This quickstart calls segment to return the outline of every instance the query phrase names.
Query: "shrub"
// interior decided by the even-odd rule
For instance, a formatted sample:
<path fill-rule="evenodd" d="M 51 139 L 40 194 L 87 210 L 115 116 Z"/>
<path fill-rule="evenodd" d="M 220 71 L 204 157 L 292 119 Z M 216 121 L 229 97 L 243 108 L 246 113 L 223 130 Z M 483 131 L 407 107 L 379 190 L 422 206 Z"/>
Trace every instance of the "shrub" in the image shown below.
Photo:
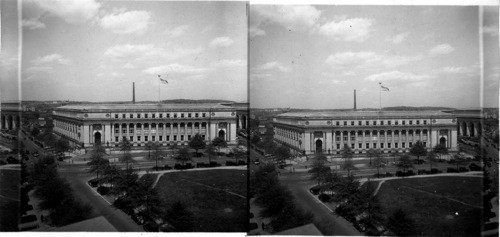
<path fill-rule="evenodd" d="M 229 157 L 233 157 L 234 155 L 234 153 L 230 152 L 231 153 L 227 153 L 226 156 Z"/>
<path fill-rule="evenodd" d="M 198 162 L 196 165 L 197 168 L 206 167 L 210 166 L 209 165 L 205 163 L 201 162 Z"/>
<path fill-rule="evenodd" d="M 469 165 L 469 169 L 472 171 L 481 171 L 481 167 L 478 165 L 474 163 L 473 163 Z"/>
<path fill-rule="evenodd" d="M 240 165 L 247 165 L 247 163 L 245 161 L 241 160 L 239 160 L 237 164 Z"/>
<path fill-rule="evenodd" d="M 405 175 L 404 174 L 402 171 L 396 171 L 396 175 L 397 177 L 401 177 Z"/>
<path fill-rule="evenodd" d="M 414 171 L 413 170 L 409 170 L 406 172 L 406 176 L 411 176 L 415 175 Z"/>
<path fill-rule="evenodd" d="M 393 174 L 389 172 L 386 172 L 385 177 L 393 177 Z"/>
<path fill-rule="evenodd" d="M 166 170 L 170 170 L 173 168 L 168 165 L 164 165 L 163 169 Z"/>
<path fill-rule="evenodd" d="M 423 169 L 418 169 L 418 173 L 417 171 L 418 175 L 424 174 L 427 174 L 427 171 Z"/>
<path fill-rule="evenodd" d="M 216 162 L 212 162 L 214 161 L 210 162 L 209 167 L 217 167 L 221 166 L 221 164 Z"/>
<path fill-rule="evenodd" d="M 447 169 L 447 173 L 456 173 L 459 171 L 454 168 L 448 167 Z"/>
<path fill-rule="evenodd" d="M 325 202 L 329 202 L 331 198 L 330 195 L 322 193 L 321 195 L 320 193 L 318 197 L 320 201 Z"/>
<path fill-rule="evenodd" d="M 235 166 L 238 164 L 236 162 L 230 161 L 226 161 L 226 166 Z"/>
<path fill-rule="evenodd" d="M 459 167 L 458 172 L 468 172 L 469 170 L 465 167 Z"/>
<path fill-rule="evenodd" d="M 109 193 L 109 189 L 108 187 L 100 186 L 97 188 L 97 192 L 102 195 L 107 195 Z"/>
<path fill-rule="evenodd" d="M 99 184 L 100 179 L 95 178 L 88 181 L 88 182 L 91 187 L 97 187 Z"/>
<path fill-rule="evenodd" d="M 320 188 L 318 187 L 312 187 L 311 189 L 310 187 L 310 192 L 314 195 L 318 195 L 320 191 Z"/>

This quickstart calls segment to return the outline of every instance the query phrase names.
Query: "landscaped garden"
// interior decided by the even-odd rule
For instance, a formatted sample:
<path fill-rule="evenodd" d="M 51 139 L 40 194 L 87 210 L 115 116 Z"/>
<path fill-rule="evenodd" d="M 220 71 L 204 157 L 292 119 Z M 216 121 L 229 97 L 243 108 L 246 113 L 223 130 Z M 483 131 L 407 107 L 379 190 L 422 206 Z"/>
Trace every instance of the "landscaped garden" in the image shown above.
<path fill-rule="evenodd" d="M 17 231 L 18 229 L 17 224 L 18 226 L 20 195 L 19 197 L 20 171 L 16 170 L 1 169 L 0 174 L 0 231 Z"/>
<path fill-rule="evenodd" d="M 442 176 L 437 177 L 406 179 L 387 180 L 381 187 L 377 195 L 382 207 L 384 213 L 387 217 L 399 209 L 403 210 L 409 218 L 413 220 L 414 226 L 413 235 L 430 236 L 479 236 L 481 230 L 482 208 L 482 179 L 477 177 L 450 177 Z"/>

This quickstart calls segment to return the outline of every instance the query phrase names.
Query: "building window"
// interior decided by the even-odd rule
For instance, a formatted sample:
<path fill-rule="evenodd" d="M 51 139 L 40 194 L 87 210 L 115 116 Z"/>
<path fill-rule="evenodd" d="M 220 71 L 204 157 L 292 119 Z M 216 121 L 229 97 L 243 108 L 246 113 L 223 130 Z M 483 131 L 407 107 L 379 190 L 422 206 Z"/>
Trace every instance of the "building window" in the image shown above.
<path fill-rule="evenodd" d="M 170 118 L 170 114 L 168 112 L 166 115 L 166 118 Z"/>
<path fill-rule="evenodd" d="M 115 133 L 119 133 L 119 129 L 115 129 Z"/>
<path fill-rule="evenodd" d="M 137 118 L 141 118 L 141 114 L 137 114 Z"/>
<path fill-rule="evenodd" d="M 133 135 L 132 137 L 131 135 L 129 140 L 132 142 L 133 140 Z"/>
<path fill-rule="evenodd" d="M 347 126 L 347 121 L 344 121 L 344 126 Z"/>
<path fill-rule="evenodd" d="M 123 128 L 122 131 L 122 133 L 126 133 L 126 128 Z"/>
<path fill-rule="evenodd" d="M 405 142 L 402 142 L 402 148 L 405 148 L 406 147 L 405 144 L 406 146 Z"/>
<path fill-rule="evenodd" d="M 144 141 L 148 141 L 148 136 L 145 136 L 144 139 Z"/>
<path fill-rule="evenodd" d="M 384 125 L 384 121 L 380 121 L 380 125 Z"/>
<path fill-rule="evenodd" d="M 131 114 L 130 113 L 129 118 L 133 118 L 133 114 Z"/>
<path fill-rule="evenodd" d="M 398 148 L 398 143 L 396 142 L 395 144 L 395 148 Z"/>
<path fill-rule="evenodd" d="M 351 145 L 351 149 L 355 149 L 355 144 L 353 142 Z"/>
<path fill-rule="evenodd" d="M 115 114 L 115 118 L 118 118 L 118 114 Z"/>
<path fill-rule="evenodd" d="M 409 122 L 409 125 L 412 125 L 413 123 L 413 121 L 411 119 Z"/>
<path fill-rule="evenodd" d="M 377 148 L 377 143 L 373 143 L 373 148 Z"/>
<path fill-rule="evenodd" d="M 198 118 L 199 116 L 199 114 L 197 113 L 195 113 L 195 117 Z"/>
<path fill-rule="evenodd" d="M 184 118 L 184 113 L 181 113 L 181 118 Z"/>
<path fill-rule="evenodd" d="M 416 124 L 419 125 L 420 124 L 420 120 L 416 120 Z"/>
<path fill-rule="evenodd" d="M 384 143 L 381 143 L 380 146 L 380 148 L 384 148 Z"/>
<path fill-rule="evenodd" d="M 191 140 L 191 135 L 188 135 L 188 140 Z"/>
<path fill-rule="evenodd" d="M 403 120 L 402 121 L 402 125 L 405 125 L 405 122 L 407 121 Z"/>
<path fill-rule="evenodd" d="M 115 142 L 118 142 L 119 141 L 119 137 L 117 136 L 115 136 Z"/>
<path fill-rule="evenodd" d="M 339 126 L 340 124 L 340 122 L 338 121 L 336 121 L 336 126 Z"/>
<path fill-rule="evenodd" d="M 155 136 L 152 136 L 152 141 L 155 141 Z"/>
<path fill-rule="evenodd" d="M 168 134 L 166 137 L 166 141 L 170 141 L 170 136 Z"/>
<path fill-rule="evenodd" d="M 126 137 L 124 136 L 123 135 L 122 140 L 126 140 Z"/>
<path fill-rule="evenodd" d="M 173 140 L 176 141 L 177 141 L 177 135 L 173 135 Z"/>
<path fill-rule="evenodd" d="M 399 121 L 397 119 L 395 122 L 395 125 L 398 125 L 399 123 Z"/>
<path fill-rule="evenodd" d="M 133 133 L 134 131 L 133 127 L 132 129 L 131 127 L 129 130 L 130 133 Z"/>
<path fill-rule="evenodd" d="M 427 147 L 426 144 L 426 142 L 423 142 L 423 146 L 426 147 Z"/>
<path fill-rule="evenodd" d="M 180 138 L 181 141 L 184 141 L 184 135 L 181 135 Z"/>
<path fill-rule="evenodd" d="M 389 125 L 391 125 L 391 121 L 389 119 L 388 124 Z"/>
<path fill-rule="evenodd" d="M 159 115 L 159 118 L 163 118 L 163 114 L 161 112 Z"/>
<path fill-rule="evenodd" d="M 355 124 L 355 122 L 353 121 L 351 121 L 351 126 L 354 126 Z"/>
<path fill-rule="evenodd" d="M 373 125 L 377 125 L 377 121 L 373 121 Z"/>
<path fill-rule="evenodd" d="M 366 149 L 369 149 L 370 148 L 369 143 L 366 143 Z"/>
<path fill-rule="evenodd" d="M 174 113 L 173 116 L 175 118 L 177 118 L 177 113 Z"/>
<path fill-rule="evenodd" d="M 137 136 L 137 141 L 141 141 L 141 136 Z"/>
<path fill-rule="evenodd" d="M 361 149 L 362 149 L 362 143 L 358 143 L 358 148 Z"/>
<path fill-rule="evenodd" d="M 122 114 L 122 118 L 126 118 L 126 115 L 124 114 Z"/>
<path fill-rule="evenodd" d="M 362 121 L 358 121 L 358 125 L 361 126 L 362 125 Z"/>
<path fill-rule="evenodd" d="M 205 135 L 202 135 L 202 139 L 205 140 Z"/>
<path fill-rule="evenodd" d="M 156 114 L 152 114 L 152 118 L 155 118 L 156 116 Z"/>
<path fill-rule="evenodd" d="M 336 144 L 337 150 L 341 149 L 340 148 L 340 144 Z"/>
<path fill-rule="evenodd" d="M 427 124 L 427 120 L 423 120 L 423 123 L 424 125 Z"/>
<path fill-rule="evenodd" d="M 159 136 L 159 141 L 163 141 L 163 137 L 161 136 Z"/>
<path fill-rule="evenodd" d="M 188 118 L 191 118 L 191 113 L 188 113 Z"/>
<path fill-rule="evenodd" d="M 391 143 L 388 143 L 387 146 L 389 148 L 391 148 Z"/>
<path fill-rule="evenodd" d="M 369 121 L 366 121 L 365 124 L 368 125 L 369 125 Z"/>
<path fill-rule="evenodd" d="M 148 114 L 145 114 L 144 117 L 147 118 L 148 118 Z"/>
<path fill-rule="evenodd" d="M 206 117 L 206 113 L 202 113 L 202 117 Z"/>
<path fill-rule="evenodd" d="M 411 148 L 413 144 L 411 143 L 413 142 L 409 142 L 409 147 Z"/>

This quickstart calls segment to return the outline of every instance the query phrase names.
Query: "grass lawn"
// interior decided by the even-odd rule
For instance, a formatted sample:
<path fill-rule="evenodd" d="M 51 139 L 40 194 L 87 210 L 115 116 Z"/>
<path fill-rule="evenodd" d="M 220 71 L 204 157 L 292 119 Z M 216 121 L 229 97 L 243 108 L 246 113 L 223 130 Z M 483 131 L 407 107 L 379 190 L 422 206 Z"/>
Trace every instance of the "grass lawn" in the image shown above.
<path fill-rule="evenodd" d="M 439 177 L 406 179 L 387 180 L 381 187 L 377 195 L 387 216 L 398 208 L 405 210 L 415 222 L 416 226 L 416 231 L 415 235 L 428 236 L 480 236 L 482 212 L 482 179 L 477 177 L 447 177 L 443 176 Z"/>
<path fill-rule="evenodd" d="M 189 207 L 194 217 L 194 231 L 199 232 L 245 232 L 248 220 L 247 217 L 247 170 L 209 170 L 207 171 L 197 171 L 166 173 L 160 179 L 156 187 L 157 188 L 161 199 L 167 208 L 176 201 L 182 201 Z M 227 192 L 232 192 L 233 194 Z"/>
<path fill-rule="evenodd" d="M 19 188 L 20 178 L 20 171 L 16 170 L 0 170 L 0 231 L 16 231 L 18 230 L 17 226 L 18 222 L 19 208 L 20 200 L 19 202 L 20 194 Z"/>

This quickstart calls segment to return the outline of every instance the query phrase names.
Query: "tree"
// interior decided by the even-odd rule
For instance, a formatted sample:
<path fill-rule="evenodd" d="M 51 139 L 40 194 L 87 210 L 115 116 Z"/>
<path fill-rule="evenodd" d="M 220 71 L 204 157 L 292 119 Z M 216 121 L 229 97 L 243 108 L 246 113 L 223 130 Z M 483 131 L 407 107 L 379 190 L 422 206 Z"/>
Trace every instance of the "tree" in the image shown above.
<path fill-rule="evenodd" d="M 153 149 L 154 143 L 152 141 L 148 141 L 146 144 L 146 148 L 148 151 L 148 161 L 151 157 L 151 150 Z"/>
<path fill-rule="evenodd" d="M 205 149 L 206 145 L 206 144 L 202 136 L 198 133 L 193 137 L 191 139 L 188 145 L 193 149 L 195 149 L 196 153 L 197 156 L 198 154 L 198 150 L 203 149 Z"/>
<path fill-rule="evenodd" d="M 321 187 L 321 182 L 325 182 L 328 175 L 331 171 L 330 167 L 327 167 L 325 164 L 326 158 L 323 154 L 319 154 L 313 162 L 311 169 L 307 172 L 312 174 L 311 176 L 311 180 L 313 180 L 317 181 L 319 187 L 320 185 Z"/>
<path fill-rule="evenodd" d="M 217 152 L 216 151 L 216 147 L 212 144 L 214 143 L 209 143 L 206 147 L 205 149 L 207 153 L 209 159 L 209 163 L 211 163 L 211 158 L 215 156 Z"/>
<path fill-rule="evenodd" d="M 60 152 L 65 152 L 69 150 L 70 146 L 68 140 L 64 139 L 60 138 L 62 139 L 58 139 L 55 144 L 55 151 L 59 153 Z"/>
<path fill-rule="evenodd" d="M 278 161 L 282 161 L 285 162 L 287 158 L 288 159 L 291 158 L 290 149 L 287 147 L 283 145 L 281 145 L 276 149 L 275 154 Z M 292 166 L 289 168 L 292 169 Z"/>
<path fill-rule="evenodd" d="M 374 158 L 378 156 L 380 156 L 380 151 L 372 148 L 368 150 L 367 153 L 368 156 L 370 160 L 370 167 L 372 164 L 372 158 Z"/>
<path fill-rule="evenodd" d="M 457 170 L 458 171 L 459 169 L 459 165 L 465 162 L 466 160 L 464 156 L 461 153 L 457 153 L 453 155 L 454 160 L 452 161 L 456 164 Z"/>
<path fill-rule="evenodd" d="M 40 129 L 36 127 L 34 127 L 31 132 L 31 135 L 35 137 L 37 137 L 40 133 Z"/>
<path fill-rule="evenodd" d="M 181 202 L 181 201 L 177 201 L 173 203 L 171 207 L 167 210 L 165 218 L 172 226 L 174 226 L 176 232 L 186 232 L 193 231 L 193 218 L 194 218 L 193 214 L 189 211 L 188 206 Z"/>
<path fill-rule="evenodd" d="M 104 172 L 107 167 L 108 165 L 109 167 L 109 160 L 105 159 L 101 157 L 96 157 L 98 158 L 93 158 L 86 164 L 90 166 L 89 173 L 96 173 L 97 178 L 99 178 L 99 174 Z"/>
<path fill-rule="evenodd" d="M 157 142 L 151 142 L 150 145 L 149 149 L 153 152 L 153 156 L 148 156 L 148 159 L 154 159 L 155 161 L 155 169 L 159 168 L 158 167 L 158 162 L 160 158 L 161 160 L 161 147 L 159 143 Z"/>
<path fill-rule="evenodd" d="M 355 168 L 353 163 L 352 160 L 354 152 L 352 150 L 349 146 L 345 145 L 344 144 L 344 148 L 341 151 L 341 155 L 344 160 L 344 164 L 343 169 L 347 170 L 348 172 L 348 177 L 350 174 L 350 170 Z"/>
<path fill-rule="evenodd" d="M 126 169 L 128 169 L 129 165 L 129 163 L 134 162 L 136 161 L 134 160 L 133 160 L 132 156 L 130 153 L 132 145 L 131 145 L 130 141 L 126 138 L 124 138 L 119 144 L 120 151 L 122 151 L 123 152 L 121 158 L 120 156 L 120 160 L 122 163 L 126 163 Z"/>
<path fill-rule="evenodd" d="M 411 162 L 410 156 L 405 154 L 405 155 L 400 156 L 399 163 L 397 165 L 398 167 L 403 169 L 403 173 L 407 174 L 406 173 L 406 170 L 413 167 L 412 160 Z"/>
<path fill-rule="evenodd" d="M 424 142 L 418 141 L 411 147 L 410 152 L 411 155 L 417 156 L 417 161 L 419 161 L 419 157 L 421 156 L 425 156 L 427 154 L 427 150 L 423 143 Z"/>
<path fill-rule="evenodd" d="M 446 146 L 441 144 L 437 144 L 433 149 L 433 152 L 438 155 L 439 155 L 440 160 L 441 159 L 441 155 L 443 155 L 448 154 L 448 150 Z"/>
<path fill-rule="evenodd" d="M 218 148 L 218 152 L 220 152 L 220 149 L 224 147 L 227 147 L 227 143 L 223 138 L 219 137 L 215 138 L 212 142 L 213 146 Z"/>
<path fill-rule="evenodd" d="M 415 225 L 416 223 L 409 217 L 407 213 L 400 208 L 399 208 L 391 214 L 388 219 L 387 224 L 387 228 L 389 229 L 397 235 L 400 236 L 408 236 L 415 235 Z"/>
<path fill-rule="evenodd" d="M 428 151 L 426 158 L 429 162 L 430 166 L 431 171 L 432 169 L 432 165 L 436 160 L 436 153 L 435 155 L 434 151 L 430 151 L 429 153 Z"/>
<path fill-rule="evenodd" d="M 251 143 L 255 145 L 257 145 L 261 142 L 261 138 L 259 134 L 257 133 L 259 132 L 252 132 L 250 138 Z"/>
<path fill-rule="evenodd" d="M 379 150 L 375 150 L 375 152 L 373 154 L 373 164 L 377 169 L 377 177 L 381 176 L 379 170 L 382 165 L 384 162 L 384 161 L 381 154 Z"/>
<path fill-rule="evenodd" d="M 234 147 L 232 150 L 233 153 L 237 164 L 238 163 L 239 159 L 243 159 L 248 160 L 246 159 L 247 157 L 247 152 L 242 149 L 243 148 L 238 147 Z"/>
<path fill-rule="evenodd" d="M 189 152 L 187 148 L 182 148 L 180 149 L 179 150 L 178 155 L 174 158 L 178 161 L 182 163 L 182 165 L 185 165 L 186 162 L 191 160 L 191 158 Z"/>

